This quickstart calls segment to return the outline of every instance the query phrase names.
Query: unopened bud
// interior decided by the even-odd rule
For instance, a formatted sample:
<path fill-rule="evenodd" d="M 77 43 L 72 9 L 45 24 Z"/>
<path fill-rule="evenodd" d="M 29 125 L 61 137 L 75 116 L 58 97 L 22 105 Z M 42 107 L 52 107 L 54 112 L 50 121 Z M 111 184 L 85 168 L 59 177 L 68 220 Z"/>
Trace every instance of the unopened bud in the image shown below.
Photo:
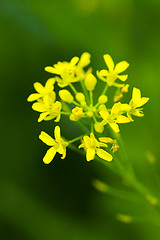
<path fill-rule="evenodd" d="M 72 103 L 74 99 L 70 92 L 68 90 L 64 89 L 59 91 L 59 95 L 62 101 L 69 103 Z"/>
<path fill-rule="evenodd" d="M 88 73 L 85 79 L 85 85 L 88 91 L 90 91 L 94 90 L 95 86 L 97 82 L 97 80 L 93 74 L 91 72 L 89 75 Z"/>
<path fill-rule="evenodd" d="M 103 104 L 107 102 L 108 101 L 108 97 L 106 95 L 102 95 L 98 98 L 98 102 L 101 104 Z"/>

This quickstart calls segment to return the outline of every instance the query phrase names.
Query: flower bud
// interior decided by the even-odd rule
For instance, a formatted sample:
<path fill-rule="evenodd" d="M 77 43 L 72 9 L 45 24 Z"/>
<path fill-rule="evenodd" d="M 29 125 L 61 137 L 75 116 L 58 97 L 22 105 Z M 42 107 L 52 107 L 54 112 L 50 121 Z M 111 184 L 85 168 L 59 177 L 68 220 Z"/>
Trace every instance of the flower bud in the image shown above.
<path fill-rule="evenodd" d="M 59 95 L 62 101 L 69 103 L 72 103 L 74 99 L 70 92 L 68 90 L 64 89 L 59 91 Z"/>
<path fill-rule="evenodd" d="M 93 116 L 93 112 L 91 111 L 90 111 L 86 112 L 86 113 L 88 117 L 92 117 Z"/>
<path fill-rule="evenodd" d="M 83 109 L 79 107 L 74 107 L 76 108 L 72 109 L 72 114 L 70 116 L 70 120 L 73 121 L 77 121 L 83 117 L 84 116 Z"/>
<path fill-rule="evenodd" d="M 85 101 L 85 97 L 83 93 L 79 92 L 76 94 L 76 99 L 78 102 L 82 102 Z"/>
<path fill-rule="evenodd" d="M 96 131 L 96 132 L 101 133 L 104 131 L 104 127 L 100 122 L 96 122 L 94 125 L 94 127 Z"/>
<path fill-rule="evenodd" d="M 97 80 L 93 74 L 91 73 L 87 74 L 87 75 L 85 79 L 85 85 L 88 91 L 90 91 L 94 90 L 95 86 L 97 82 Z"/>
<path fill-rule="evenodd" d="M 108 101 L 108 97 L 106 95 L 102 95 L 98 98 L 98 102 L 101 104 L 103 104 L 107 102 Z"/>

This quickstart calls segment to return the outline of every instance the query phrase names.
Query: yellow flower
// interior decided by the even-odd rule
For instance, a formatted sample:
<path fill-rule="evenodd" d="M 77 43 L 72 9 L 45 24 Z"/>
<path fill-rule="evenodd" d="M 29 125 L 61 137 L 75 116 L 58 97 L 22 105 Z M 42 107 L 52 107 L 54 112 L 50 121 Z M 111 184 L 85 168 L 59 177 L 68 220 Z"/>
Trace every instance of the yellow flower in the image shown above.
<path fill-rule="evenodd" d="M 58 126 L 56 126 L 54 131 L 55 139 L 54 139 L 46 133 L 42 131 L 40 135 L 39 134 L 39 139 L 43 141 L 46 144 L 51 147 L 44 156 L 43 161 L 45 164 L 49 164 L 53 159 L 55 155 L 57 152 L 62 155 L 61 159 L 64 159 L 66 156 L 66 148 L 68 145 L 68 143 L 64 141 L 61 137 L 60 132 L 60 127 Z"/>
<path fill-rule="evenodd" d="M 76 108 L 72 109 L 72 114 L 70 116 L 70 120 L 73 121 L 77 121 L 83 117 L 84 115 L 83 109 L 79 107 L 74 107 Z"/>
<path fill-rule="evenodd" d="M 101 105 L 100 108 L 100 112 L 99 112 L 101 116 L 103 119 L 103 121 L 101 123 L 103 126 L 107 124 L 109 124 L 112 129 L 117 133 L 120 131 L 119 128 L 118 124 L 116 123 L 126 123 L 130 122 L 130 119 L 127 117 L 121 114 L 123 113 L 122 108 L 123 104 L 122 104 L 119 102 L 114 104 L 111 110 L 111 113 L 109 113 L 106 107 L 104 106 L 106 105 Z"/>
<path fill-rule="evenodd" d="M 96 154 L 101 158 L 104 160 L 111 162 L 113 158 L 112 155 L 105 151 L 105 150 L 99 148 L 102 147 L 106 147 L 108 146 L 104 143 L 100 142 L 98 142 L 93 133 L 91 133 L 89 138 L 89 136 L 84 136 L 83 138 L 83 142 L 80 146 L 79 144 L 79 148 L 84 148 L 86 151 L 86 160 L 89 161 L 93 160 L 95 158 L 95 154 Z"/>
<path fill-rule="evenodd" d="M 79 60 L 79 58 L 77 57 L 73 57 L 70 62 L 65 62 L 67 61 L 61 62 L 56 63 L 58 64 L 53 65 L 53 67 L 47 66 L 45 69 L 46 71 L 60 76 L 62 78 L 56 77 L 56 81 L 57 81 L 59 86 L 62 87 L 64 87 L 68 85 L 73 82 L 75 82 L 79 80 L 75 75 L 75 69 L 76 65 Z"/>
<path fill-rule="evenodd" d="M 41 112 L 41 113 L 38 119 L 38 122 L 41 122 L 43 120 L 50 120 L 56 118 L 55 121 L 56 122 L 58 122 L 60 119 L 60 115 L 62 104 L 58 101 L 56 101 L 56 102 L 52 104 L 48 107 L 46 106 L 44 102 L 37 102 L 32 105 L 32 109 L 36 111 Z"/>
<path fill-rule="evenodd" d="M 90 65 L 90 54 L 86 52 L 81 55 L 80 59 L 77 57 L 73 57 L 70 62 L 65 62 L 67 61 L 61 62 L 59 62 L 52 67 L 48 66 L 45 69 L 46 71 L 60 76 L 61 77 L 56 77 L 56 80 L 59 86 L 63 88 L 63 87 L 67 86 L 71 83 L 83 80 L 87 74 L 91 72 L 91 69 L 90 69 L 86 72 L 85 73 L 84 69 L 89 63 Z"/>
<path fill-rule="evenodd" d="M 132 98 L 130 102 L 129 103 L 130 110 L 127 113 L 127 115 L 130 120 L 130 121 L 134 121 L 133 120 L 131 116 L 132 115 L 140 117 L 144 116 L 143 111 L 142 112 L 143 108 L 138 108 L 140 107 L 144 105 L 144 104 L 148 102 L 149 98 L 145 97 L 141 97 L 141 93 L 139 89 L 134 87 L 133 90 L 132 94 Z"/>
<path fill-rule="evenodd" d="M 30 102 L 41 99 L 42 97 L 42 99 L 47 106 L 49 106 L 49 103 L 52 102 L 52 103 L 55 102 L 56 95 L 54 91 L 53 92 L 55 80 L 54 78 L 49 78 L 51 79 L 48 79 L 44 87 L 41 83 L 37 82 L 34 83 L 34 86 L 35 90 L 39 93 L 34 93 L 29 96 L 27 100 L 28 101 Z"/>
<path fill-rule="evenodd" d="M 115 66 L 113 61 L 110 55 L 107 54 L 103 56 L 104 58 L 104 60 L 108 68 L 108 70 L 105 70 L 97 71 L 97 76 L 102 80 L 106 82 L 110 86 L 114 85 L 112 86 L 121 87 L 125 85 L 121 84 L 115 82 L 117 78 L 122 81 L 125 82 L 128 77 L 128 75 L 118 75 L 121 73 L 126 70 L 129 66 L 129 65 L 126 61 L 122 61 L 120 62 Z"/>

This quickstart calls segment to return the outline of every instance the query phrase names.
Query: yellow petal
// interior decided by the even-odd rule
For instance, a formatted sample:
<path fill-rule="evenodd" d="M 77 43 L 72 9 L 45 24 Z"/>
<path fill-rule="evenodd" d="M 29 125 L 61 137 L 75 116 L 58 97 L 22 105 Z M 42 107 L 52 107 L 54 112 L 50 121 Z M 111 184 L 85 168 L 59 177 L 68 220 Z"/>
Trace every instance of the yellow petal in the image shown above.
<path fill-rule="evenodd" d="M 114 63 L 110 55 L 108 54 L 107 54 L 103 56 L 104 58 L 104 60 L 110 72 L 112 72 L 114 68 Z"/>
<path fill-rule="evenodd" d="M 119 126 L 115 123 L 109 123 L 110 127 L 117 133 L 120 131 Z"/>
<path fill-rule="evenodd" d="M 136 107 L 140 107 L 144 105 L 144 104 L 148 102 L 149 98 L 145 97 L 142 97 L 136 105 Z"/>
<path fill-rule="evenodd" d="M 101 149 L 97 149 L 97 152 L 96 152 L 98 156 L 104 160 L 109 161 L 109 162 L 112 161 L 113 158 L 112 155 L 105 151 L 106 150 Z"/>
<path fill-rule="evenodd" d="M 40 98 L 41 96 L 42 95 L 38 93 L 34 93 L 30 95 L 29 96 L 27 99 L 28 102 L 31 102 L 36 100 Z"/>
<path fill-rule="evenodd" d="M 126 81 L 128 77 L 128 75 L 117 75 L 118 79 L 120 79 L 122 81 Z"/>
<path fill-rule="evenodd" d="M 42 131 L 40 135 L 39 134 L 39 139 L 43 141 L 43 142 L 49 146 L 53 146 L 55 144 L 55 140 L 50 136 L 46 133 Z"/>
<path fill-rule="evenodd" d="M 129 104 L 121 104 L 121 109 L 119 110 L 126 112 L 132 109 L 131 108 L 129 105 Z"/>
<path fill-rule="evenodd" d="M 45 112 L 41 113 L 38 119 L 38 122 L 40 122 L 44 120 L 49 113 L 50 112 Z"/>
<path fill-rule="evenodd" d="M 117 118 L 116 122 L 119 123 L 126 123 L 130 122 L 129 118 L 125 116 L 121 115 L 120 114 Z"/>
<path fill-rule="evenodd" d="M 119 102 L 117 103 L 115 103 L 112 108 L 111 110 L 111 114 L 118 114 L 121 109 L 121 103 Z"/>
<path fill-rule="evenodd" d="M 133 103 L 138 103 L 141 98 L 141 93 L 139 89 L 134 87 L 133 90 L 132 95 L 132 99 Z"/>
<path fill-rule="evenodd" d="M 72 66 L 76 65 L 79 60 L 79 57 L 73 57 L 70 62 L 70 63 Z"/>
<path fill-rule="evenodd" d="M 95 149 L 93 148 L 88 148 L 86 151 L 86 160 L 89 161 L 93 160 L 95 156 Z"/>
<path fill-rule="evenodd" d="M 44 112 L 48 111 L 48 110 L 44 103 L 39 103 L 37 102 L 32 105 L 32 109 L 39 112 Z"/>
<path fill-rule="evenodd" d="M 108 71 L 104 69 L 104 70 L 99 71 L 98 74 L 100 76 L 101 76 L 105 77 L 109 75 L 109 72 Z"/>
<path fill-rule="evenodd" d="M 64 150 L 63 146 L 61 145 L 63 144 L 59 144 L 58 149 L 57 147 L 57 151 L 59 154 L 63 154 Z"/>
<path fill-rule="evenodd" d="M 45 164 L 49 164 L 53 159 L 56 153 L 56 149 L 53 147 L 51 147 L 46 153 L 43 159 L 43 161 Z"/>
<path fill-rule="evenodd" d="M 65 148 L 62 155 L 61 159 L 64 159 L 66 156 L 66 148 Z"/>
<path fill-rule="evenodd" d="M 52 67 L 48 66 L 46 68 L 45 66 L 45 71 L 47 71 L 47 72 L 59 75 L 60 73 L 60 71 Z"/>
<path fill-rule="evenodd" d="M 83 138 L 85 146 L 88 148 L 91 146 L 91 141 L 89 137 L 88 136 L 84 136 Z"/>
<path fill-rule="evenodd" d="M 102 111 L 101 109 L 99 113 L 104 120 L 108 120 L 107 119 L 109 115 L 109 113 L 107 109 L 105 110 L 102 109 Z"/>
<path fill-rule="evenodd" d="M 57 142 L 60 142 L 60 127 L 58 126 L 56 126 L 54 132 L 55 138 Z"/>
<path fill-rule="evenodd" d="M 41 83 L 37 82 L 35 82 L 34 85 L 35 90 L 39 93 L 42 94 L 45 92 L 45 89 Z"/>
<path fill-rule="evenodd" d="M 45 88 L 49 90 L 53 90 L 54 89 L 55 79 L 56 78 L 49 78 L 46 83 L 45 86 Z"/>
<path fill-rule="evenodd" d="M 49 95 L 48 94 L 43 97 L 43 101 L 46 107 L 49 108 L 49 103 L 50 103 L 49 99 Z"/>
<path fill-rule="evenodd" d="M 122 61 L 118 63 L 115 67 L 115 71 L 116 73 L 120 73 L 124 71 L 129 67 L 129 63 L 125 61 Z"/>
<path fill-rule="evenodd" d="M 107 143 L 112 143 L 113 141 L 114 140 L 108 137 L 101 137 L 98 139 L 102 142 Z"/>

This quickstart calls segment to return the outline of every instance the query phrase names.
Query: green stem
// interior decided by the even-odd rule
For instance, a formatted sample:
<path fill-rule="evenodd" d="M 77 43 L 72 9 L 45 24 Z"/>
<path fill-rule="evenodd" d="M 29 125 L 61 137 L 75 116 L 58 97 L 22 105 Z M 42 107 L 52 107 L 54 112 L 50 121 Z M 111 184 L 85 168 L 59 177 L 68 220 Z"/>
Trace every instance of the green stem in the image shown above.
<path fill-rule="evenodd" d="M 82 135 L 80 136 L 69 141 L 68 140 L 68 144 L 70 144 L 79 140 L 83 138 L 84 135 Z"/>
<path fill-rule="evenodd" d="M 89 105 L 89 98 L 87 90 L 85 86 L 84 81 L 80 81 L 81 86 L 84 94 L 86 98 L 86 101 Z"/>
<path fill-rule="evenodd" d="M 63 112 L 62 110 L 61 114 L 66 115 L 70 115 L 72 113 L 68 112 Z"/>
<path fill-rule="evenodd" d="M 72 90 L 75 94 L 76 95 L 77 94 L 77 90 L 75 88 L 72 84 L 71 82 L 69 85 Z"/>
<path fill-rule="evenodd" d="M 90 99 L 90 105 L 92 108 L 93 104 L 93 92 L 91 91 L 89 91 Z"/>
<path fill-rule="evenodd" d="M 101 95 L 105 95 L 106 92 L 108 88 L 108 84 L 106 83 L 105 87 L 101 94 Z"/>

